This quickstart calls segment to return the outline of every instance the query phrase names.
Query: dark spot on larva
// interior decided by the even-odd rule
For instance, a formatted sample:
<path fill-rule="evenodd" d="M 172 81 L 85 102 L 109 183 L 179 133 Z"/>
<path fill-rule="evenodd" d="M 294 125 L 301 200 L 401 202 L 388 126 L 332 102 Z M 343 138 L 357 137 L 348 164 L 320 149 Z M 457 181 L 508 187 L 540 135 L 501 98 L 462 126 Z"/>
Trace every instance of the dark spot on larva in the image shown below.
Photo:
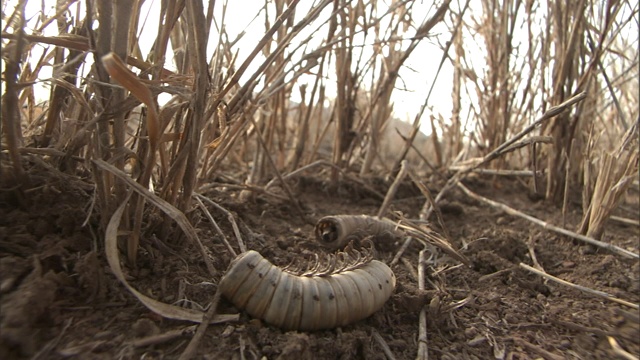
<path fill-rule="evenodd" d="M 379 289 L 382 290 L 383 288 L 381 284 L 378 284 Z"/>
<path fill-rule="evenodd" d="M 319 301 L 320 301 L 320 297 L 316 294 L 314 294 L 312 298 L 314 299 L 312 300 Z"/>
<path fill-rule="evenodd" d="M 293 299 L 299 299 L 301 298 L 301 294 L 299 290 L 295 289 L 291 292 L 293 292 Z"/>
<path fill-rule="evenodd" d="M 264 274 L 265 273 L 258 273 L 258 277 L 261 278 L 263 278 Z"/>
<path fill-rule="evenodd" d="M 271 280 L 270 283 L 271 286 L 274 287 L 278 284 L 273 280 Z"/>
<path fill-rule="evenodd" d="M 247 263 L 247 266 L 248 268 L 253 270 L 254 268 L 255 270 L 256 264 L 249 263 L 248 265 Z"/>
<path fill-rule="evenodd" d="M 333 300 L 335 299 L 335 295 L 333 293 L 329 293 L 329 300 Z"/>

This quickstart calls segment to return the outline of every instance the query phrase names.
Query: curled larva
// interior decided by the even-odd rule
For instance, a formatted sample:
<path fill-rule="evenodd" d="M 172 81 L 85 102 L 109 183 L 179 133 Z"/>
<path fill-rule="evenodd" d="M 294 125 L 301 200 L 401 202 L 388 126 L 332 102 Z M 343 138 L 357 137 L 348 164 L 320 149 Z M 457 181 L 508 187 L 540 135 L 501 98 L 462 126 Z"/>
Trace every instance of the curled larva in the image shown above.
<path fill-rule="evenodd" d="M 255 251 L 249 251 L 239 255 L 233 260 L 219 284 L 220 292 L 238 308 L 246 311 L 249 315 L 286 330 L 296 330 L 311 331 L 345 326 L 369 316 L 381 308 L 394 290 L 396 281 L 394 273 L 387 265 L 379 261 L 368 259 L 349 265 L 342 264 L 334 257 L 329 270 L 309 272 L 299 276 L 272 264 Z"/>
<path fill-rule="evenodd" d="M 395 224 L 389 220 L 363 215 L 336 215 L 321 218 L 317 223 L 315 229 L 316 238 L 321 244 L 330 249 L 334 250 L 343 248 L 352 241 L 358 241 L 370 237 L 376 242 L 391 240 L 403 236 L 397 228 Z"/>

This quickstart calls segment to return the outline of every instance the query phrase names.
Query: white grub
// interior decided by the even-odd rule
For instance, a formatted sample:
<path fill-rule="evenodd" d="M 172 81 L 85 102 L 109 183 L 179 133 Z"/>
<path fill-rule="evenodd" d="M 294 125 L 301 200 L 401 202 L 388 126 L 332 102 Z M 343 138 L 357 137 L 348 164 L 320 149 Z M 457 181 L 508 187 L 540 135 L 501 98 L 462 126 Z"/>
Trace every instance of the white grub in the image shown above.
<path fill-rule="evenodd" d="M 389 267 L 382 262 L 368 258 L 362 259 L 353 264 L 345 263 L 338 264 L 332 273 L 308 273 L 298 275 L 282 269 L 272 264 L 257 252 L 251 250 L 240 255 L 233 260 L 219 285 L 221 293 L 237 307 L 244 310 L 250 315 L 282 329 L 308 331 L 327 329 L 345 326 L 370 316 L 384 305 L 393 292 L 396 282 L 395 275 Z"/>

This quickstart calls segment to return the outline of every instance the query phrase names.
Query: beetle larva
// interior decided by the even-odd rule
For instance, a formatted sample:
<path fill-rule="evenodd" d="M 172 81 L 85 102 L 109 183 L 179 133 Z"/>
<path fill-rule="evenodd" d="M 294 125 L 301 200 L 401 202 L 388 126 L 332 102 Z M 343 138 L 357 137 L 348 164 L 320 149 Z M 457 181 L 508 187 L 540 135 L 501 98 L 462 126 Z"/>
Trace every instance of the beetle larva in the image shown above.
<path fill-rule="evenodd" d="M 381 241 L 390 240 L 401 237 L 402 233 L 397 229 L 395 224 L 389 220 L 363 215 L 336 215 L 321 218 L 317 223 L 315 229 L 316 238 L 321 244 L 330 249 L 334 250 L 343 248 L 352 241 L 358 241 L 368 237 Z"/>
<path fill-rule="evenodd" d="M 396 279 L 391 269 L 382 262 L 365 257 L 354 264 L 349 264 L 337 257 L 333 257 L 328 268 L 323 270 L 317 269 L 298 275 L 282 269 L 272 264 L 257 252 L 252 250 L 239 255 L 233 260 L 219 284 L 220 292 L 239 309 L 243 309 L 250 315 L 261 319 L 268 323 L 286 330 L 319 330 L 345 326 L 369 316 L 381 308 L 394 290 Z"/>

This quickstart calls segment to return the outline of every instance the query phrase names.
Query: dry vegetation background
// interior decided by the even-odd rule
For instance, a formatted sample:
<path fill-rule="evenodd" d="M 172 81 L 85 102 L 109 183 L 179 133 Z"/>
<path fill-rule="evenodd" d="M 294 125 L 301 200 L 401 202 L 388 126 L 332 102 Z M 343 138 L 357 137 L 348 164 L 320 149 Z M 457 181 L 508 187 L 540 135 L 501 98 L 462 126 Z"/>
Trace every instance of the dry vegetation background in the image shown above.
<path fill-rule="evenodd" d="M 19 1 L 15 7 L 3 4 L 3 183 L 21 193 L 28 189 L 29 179 L 23 168 L 23 155 L 40 157 L 50 165 L 71 174 L 90 174 L 96 185 L 96 208 L 105 223 L 127 196 L 127 189 L 113 178 L 119 169 L 147 188 L 151 188 L 180 211 L 191 209 L 194 192 L 222 174 L 253 190 L 276 178 L 321 160 L 354 174 L 388 176 L 398 171 L 401 161 L 410 156 L 416 172 L 427 173 L 461 168 L 485 156 L 526 129 L 526 141 L 517 144 L 525 149 L 500 156 L 485 168 L 537 171 L 536 191 L 557 205 L 567 200 L 568 190 L 581 192 L 587 217 L 593 209 L 614 207 L 629 186 L 637 184 L 638 63 L 637 3 L 613 1 L 583 1 L 568 5 L 521 1 L 442 2 L 434 4 L 425 18 L 413 18 L 414 1 L 394 1 L 388 4 L 330 1 L 317 1 L 303 13 L 295 11 L 299 1 L 255 3 L 255 14 L 262 10 L 266 26 L 264 36 L 245 60 L 236 57 L 235 41 L 224 32 L 225 17 L 214 19 L 213 7 L 225 4 L 169 1 L 162 6 L 161 19 L 150 54 L 141 54 L 137 34 L 141 25 L 140 2 L 86 2 L 82 13 L 77 1 L 57 1 L 54 14 L 46 1 L 33 29 L 25 27 L 24 8 L 29 1 Z M 421 42 L 441 43 L 442 53 L 432 54 L 453 65 L 452 117 L 425 113 L 433 89 L 423 88 L 425 102 L 413 122 L 413 130 L 398 136 L 392 118 L 391 92 L 398 91 L 399 71 Z M 569 111 L 564 111 L 527 129 L 550 108 L 584 92 L 585 98 Z M 598 238 L 606 214 L 587 218 L 580 231 Z M 48 102 L 36 103 L 33 86 L 46 81 L 51 90 Z M 140 230 L 143 202 L 133 199 L 133 229 Z M 418 131 L 425 121 L 435 130 L 428 138 Z M 45 50 L 37 60 L 30 55 L 33 47 L 45 45 Z M 41 79 L 40 70 L 53 66 L 53 78 Z M 156 96 L 170 93 L 171 99 L 159 108 Z M 206 45 L 214 35 L 215 51 L 208 59 Z M 57 26 L 59 35 L 43 36 L 44 29 Z M 252 60 L 260 65 L 249 77 L 245 72 Z M 319 47 L 308 47 L 309 40 L 322 37 Z M 325 90 L 330 80 L 337 93 L 328 95 Z M 300 103 L 289 102 L 294 91 L 302 99 Z M 167 60 L 173 62 L 174 71 L 165 69 Z"/>
<path fill-rule="evenodd" d="M 434 174 L 449 179 L 435 203 L 470 172 L 524 174 L 533 192 L 564 211 L 570 199 L 582 201 L 583 219 L 579 227 L 567 230 L 600 241 L 607 221 L 618 204 L 624 203 L 629 189 L 638 189 L 639 55 L 637 2 L 584 0 L 551 2 L 526 0 L 437 1 L 429 6 L 417 1 L 278 0 L 246 3 L 247 16 L 257 16 L 266 26 L 246 58 L 238 57 L 237 38 L 226 33 L 225 1 L 155 1 L 161 9 L 158 29 L 143 28 L 142 1 L 17 1 L 2 3 L 2 116 L 1 189 L 27 204 L 33 180 L 29 169 L 36 165 L 94 184 L 91 212 L 98 215 L 102 234 L 118 208 L 124 211 L 120 231 L 128 234 L 125 251 L 130 265 L 135 263 L 143 229 L 154 228 L 162 240 L 183 232 L 169 224 L 165 216 L 187 224 L 201 192 L 216 186 L 241 191 L 240 198 L 249 201 L 259 195 L 298 203 L 282 178 L 292 173 L 328 171 L 331 180 L 384 178 L 390 180 L 409 174 L 425 181 Z M 395 120 L 392 94 L 402 91 L 403 76 L 412 76 L 407 64 L 426 42 L 441 49 L 429 55 L 454 70 L 433 73 L 451 83 L 451 114 L 434 112 L 433 87 L 428 83 L 418 91 L 424 95 L 410 126 Z M 48 101 L 38 102 L 34 87 L 49 85 Z M 140 52 L 140 28 L 153 45 L 148 53 Z M 25 6 L 42 6 L 37 19 L 25 19 Z M 54 70 L 51 78 L 40 75 L 47 66 Z M 149 216 L 159 206 L 165 215 Z M 274 183 L 282 183 L 282 191 L 275 191 Z M 425 136 L 419 129 L 434 129 Z M 35 57 L 36 47 L 45 51 Z"/>

